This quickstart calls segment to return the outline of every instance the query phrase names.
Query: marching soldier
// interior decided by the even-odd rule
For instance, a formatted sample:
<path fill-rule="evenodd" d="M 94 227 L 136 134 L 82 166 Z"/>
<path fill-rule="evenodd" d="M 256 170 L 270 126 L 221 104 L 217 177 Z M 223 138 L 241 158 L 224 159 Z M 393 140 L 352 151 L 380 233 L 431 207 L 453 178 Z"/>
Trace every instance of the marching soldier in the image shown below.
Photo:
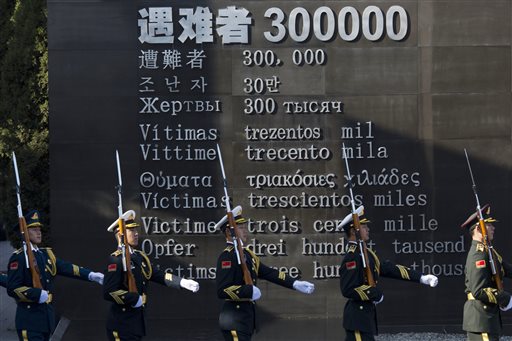
<path fill-rule="evenodd" d="M 343 321 L 343 326 L 346 332 L 346 341 L 375 341 L 374 335 L 378 334 L 376 310 L 376 305 L 382 302 L 384 298 L 383 291 L 377 286 L 370 286 L 365 274 L 359 244 L 356 238 L 356 232 L 352 222 L 352 214 L 348 214 L 337 227 L 343 228 L 349 241 L 347 250 L 340 267 L 340 288 L 342 293 L 348 300 L 344 308 Z M 377 283 L 379 276 L 417 282 L 434 287 L 438 284 L 438 278 L 433 275 L 423 275 L 402 265 L 396 265 L 388 260 L 381 262 L 374 251 L 368 249 L 368 264 Z M 367 243 L 370 229 L 367 225 L 370 221 L 361 217 L 359 234 L 362 241 Z M 365 214 L 361 205 L 356 211 L 359 216 Z"/>
<path fill-rule="evenodd" d="M 465 281 L 467 300 L 464 305 L 463 320 L 463 328 L 467 333 L 468 340 L 499 340 L 502 326 L 500 310 L 505 311 L 512 308 L 511 294 L 503 290 L 499 290 L 491 270 L 491 260 L 489 256 L 489 249 L 484 240 L 479 224 L 478 212 L 474 212 L 461 227 L 467 229 L 472 237 L 472 242 L 467 257 L 465 269 Z M 512 277 L 512 265 L 504 261 L 497 251 L 491 247 L 494 265 L 500 281 L 503 276 Z M 495 229 L 493 223 L 497 221 L 490 216 L 490 208 L 488 204 L 481 208 L 489 242 L 493 240 Z"/>
<path fill-rule="evenodd" d="M 123 257 L 121 247 L 121 242 L 117 220 L 107 230 L 114 233 L 118 243 L 118 249 L 110 255 L 104 285 L 104 298 L 112 303 L 108 316 L 106 326 L 108 339 L 113 341 L 136 340 L 141 340 L 146 334 L 144 311 L 147 300 L 147 284 L 151 281 L 174 288 L 183 288 L 196 293 L 199 289 L 199 282 L 179 277 L 170 273 L 167 273 L 153 267 L 152 263 L 144 252 L 134 249 L 138 244 L 138 228 L 139 224 L 135 222 L 135 212 L 131 210 L 124 213 L 127 240 L 126 251 L 131 253 L 131 268 L 135 281 L 137 292 L 129 292 L 123 265 Z"/>
<path fill-rule="evenodd" d="M 314 290 L 314 284 L 294 279 L 284 273 L 263 264 L 257 256 L 247 248 L 243 249 L 247 263 L 254 285 L 245 284 L 241 267 L 238 263 L 234 245 L 228 227 L 227 217 L 225 215 L 216 225 L 225 235 L 227 246 L 218 258 L 216 270 L 217 296 L 225 301 L 219 317 L 219 325 L 225 340 L 250 340 L 255 328 L 255 301 L 261 297 L 261 291 L 256 285 L 256 279 L 261 278 L 290 289 L 294 289 L 306 294 L 311 294 Z M 247 221 L 242 215 L 242 209 L 240 205 L 233 209 L 233 213 L 241 241 L 245 244 L 248 234 Z"/>
<path fill-rule="evenodd" d="M 54 309 L 52 304 L 53 298 L 53 280 L 56 275 L 60 275 L 81 280 L 92 281 L 103 284 L 103 274 L 75 265 L 57 258 L 51 248 L 38 247 L 42 240 L 41 231 L 41 224 L 38 211 L 32 211 L 25 216 L 30 242 L 34 256 L 39 275 L 42 288 L 33 287 L 32 275 L 26 264 L 25 254 L 23 248 L 16 250 L 10 258 L 8 265 L 7 294 L 16 300 L 17 304 L 15 323 L 18 334 L 20 340 L 48 340 L 55 325 Z"/>

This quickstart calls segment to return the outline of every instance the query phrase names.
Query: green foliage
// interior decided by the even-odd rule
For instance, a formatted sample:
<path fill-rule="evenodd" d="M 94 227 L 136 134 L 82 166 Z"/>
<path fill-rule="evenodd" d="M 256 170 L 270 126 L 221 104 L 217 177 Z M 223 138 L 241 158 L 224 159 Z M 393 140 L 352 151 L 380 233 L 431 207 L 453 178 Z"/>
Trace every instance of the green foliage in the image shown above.
<path fill-rule="evenodd" d="M 48 72 L 47 21 L 46 0 L 0 0 L 0 123 L 0 192 L 0 222 L 7 227 L 12 242 L 17 232 L 12 229 L 17 223 L 15 184 L 11 157 L 13 150 L 17 156 L 21 185 L 21 197 L 24 213 L 33 208 L 41 212 L 44 223 L 48 227 L 49 207 L 48 96 Z"/>

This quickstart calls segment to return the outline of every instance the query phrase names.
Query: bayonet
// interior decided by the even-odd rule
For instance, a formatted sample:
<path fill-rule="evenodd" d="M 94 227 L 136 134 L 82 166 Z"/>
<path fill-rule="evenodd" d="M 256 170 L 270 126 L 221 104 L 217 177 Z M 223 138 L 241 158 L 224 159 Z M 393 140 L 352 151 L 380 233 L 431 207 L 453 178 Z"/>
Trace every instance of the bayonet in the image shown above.
<path fill-rule="evenodd" d="M 241 241 L 237 234 L 237 227 L 230 204 L 229 200 L 227 180 L 223 163 L 220 147 L 217 143 L 217 154 L 219 159 L 221 171 L 223 179 L 224 194 L 225 200 L 226 209 L 230 232 L 231 237 L 233 242 L 238 264 L 242 267 L 244 278 L 244 282 L 249 285 L 253 284 L 252 278 L 248 269 L 245 259 L 245 255 L 243 250 L 243 246 Z"/>
<path fill-rule="evenodd" d="M 123 214 L 122 197 L 122 184 L 121 167 L 119 154 L 116 149 L 116 160 L 118 179 L 118 185 L 116 186 L 118 194 L 118 215 L 119 237 L 120 244 L 122 256 L 123 270 L 126 273 L 129 291 L 137 293 L 138 292 L 133 274 L 131 270 L 131 259 L 130 248 L 129 244 L 127 240 L 125 222 Z"/>
<path fill-rule="evenodd" d="M 344 143 L 342 145 L 343 158 L 345 159 L 345 163 L 347 175 L 347 180 L 350 196 L 352 215 L 354 227 L 358 241 L 361 257 L 363 265 L 368 282 L 369 286 L 375 287 L 376 285 L 374 278 L 373 273 L 370 266 L 367 249 L 365 241 L 361 239 L 360 232 L 360 224 L 359 215 L 356 210 L 354 197 L 353 190 L 353 185 L 348 160 L 345 149 L 346 149 Z"/>
<path fill-rule="evenodd" d="M 492 244 L 488 236 L 487 230 L 481 209 L 477 188 L 469 158 L 466 148 L 464 150 L 469 170 L 472 183 L 472 187 L 477 205 L 477 213 L 479 221 L 479 225 L 483 240 L 484 243 L 487 247 L 488 254 L 489 258 L 489 262 L 491 269 L 491 271 L 497 285 L 497 290 L 503 290 L 503 284 L 501 278 L 497 272 L 494 259 L 493 250 Z"/>
<path fill-rule="evenodd" d="M 26 267 L 30 270 L 32 278 L 33 287 L 38 288 L 43 288 L 40 280 L 40 275 L 34 255 L 32 251 L 32 245 L 29 237 L 25 219 L 23 215 L 21 200 L 21 186 L 18 168 L 17 164 L 17 160 L 14 151 L 12 154 L 12 158 L 15 176 L 16 186 L 17 204 L 18 218 L 21 236 L 22 244 L 24 252 Z"/>

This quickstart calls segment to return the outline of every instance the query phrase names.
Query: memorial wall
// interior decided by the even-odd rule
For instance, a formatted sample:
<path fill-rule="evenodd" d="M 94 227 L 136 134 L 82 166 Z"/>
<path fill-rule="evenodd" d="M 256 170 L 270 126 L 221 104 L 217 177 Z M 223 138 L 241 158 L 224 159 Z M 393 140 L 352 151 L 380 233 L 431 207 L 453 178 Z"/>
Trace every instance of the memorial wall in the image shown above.
<path fill-rule="evenodd" d="M 340 264 L 348 242 L 336 226 L 350 211 L 350 195 L 341 144 L 345 144 L 356 205 L 364 205 L 371 232 L 369 246 L 385 259 L 440 277 L 438 288 L 381 278 L 385 301 L 377 307 L 380 331 L 461 331 L 465 259 L 470 239 L 459 227 L 476 207 L 463 149 L 469 153 L 482 204 L 489 203 L 498 222 L 495 247 L 509 260 L 510 225 L 511 1 L 200 1 L 48 1 L 50 102 L 51 210 L 52 239 L 58 256 L 106 272 L 107 258 L 117 245 L 106 229 L 117 217 L 117 181 L 115 150 L 119 151 L 123 175 L 123 208 L 136 210 L 141 227 L 140 248 L 164 270 L 199 281 L 201 288 L 197 294 L 150 285 L 148 309 L 148 339 L 173 335 L 178 339 L 222 339 L 216 322 L 220 306 L 215 289 L 216 261 L 226 242 L 214 225 L 225 213 L 223 184 L 216 144 L 222 151 L 231 205 L 241 205 L 249 223 L 249 246 L 265 264 L 315 284 L 315 294 L 307 296 L 261 281 L 262 298 L 258 303 L 259 324 L 258 340 L 340 340 L 344 334 L 341 323 L 344 303 L 339 287 Z M 67 336 L 73 340 L 101 337 L 109 303 L 103 300 L 101 288 L 62 279 L 58 311 L 72 320 Z M 512 319 L 504 314 L 504 323 L 509 325 Z"/>

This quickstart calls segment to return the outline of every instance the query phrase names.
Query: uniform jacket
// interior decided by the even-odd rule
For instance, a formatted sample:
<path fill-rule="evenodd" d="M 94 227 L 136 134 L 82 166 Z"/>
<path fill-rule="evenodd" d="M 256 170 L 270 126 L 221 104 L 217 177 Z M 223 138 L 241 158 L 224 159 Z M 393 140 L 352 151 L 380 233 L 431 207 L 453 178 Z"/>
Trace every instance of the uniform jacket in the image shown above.
<path fill-rule="evenodd" d="M 365 274 L 358 244 L 354 242 L 349 242 L 349 247 L 342 261 L 340 269 L 340 288 L 342 293 L 348 300 L 344 308 L 343 321 L 344 328 L 348 330 L 356 330 L 368 333 L 378 334 L 376 310 L 374 302 L 378 302 L 382 297 L 383 293 L 378 286 L 374 287 L 369 286 Z M 396 265 L 387 260 L 381 263 L 375 252 L 368 248 L 368 256 L 371 270 L 377 284 L 380 276 L 410 281 L 419 282 L 421 274 L 418 272 L 401 265 Z"/>
<path fill-rule="evenodd" d="M 41 289 L 32 287 L 32 277 L 30 271 L 27 267 L 23 247 L 14 252 L 10 258 L 8 266 L 7 292 L 9 296 L 13 297 L 17 303 L 17 308 L 15 320 L 17 330 L 25 330 L 49 333 L 53 330 L 55 323 L 54 311 L 52 301 L 54 299 L 53 288 L 53 281 L 56 275 L 62 275 L 68 277 L 84 280 L 88 280 L 90 270 L 56 258 L 51 248 L 39 248 L 39 250 L 33 252 L 36 260 L 40 275 L 40 279 L 44 290 L 48 291 L 49 297 L 46 303 L 38 304 L 41 293 Z"/>
<path fill-rule="evenodd" d="M 180 284 L 181 278 L 172 274 L 154 268 L 151 263 L 147 255 L 143 252 L 135 249 L 131 255 L 131 266 L 138 292 L 136 293 L 129 292 L 123 267 L 121 250 L 118 250 L 111 254 L 105 275 L 103 288 L 104 294 L 104 298 L 112 303 L 107 319 L 107 329 L 142 336 L 146 335 L 144 313 L 147 297 L 147 287 L 150 280 L 158 283 L 176 288 L 180 288 Z M 139 296 L 143 296 L 143 306 L 136 308 L 132 307 L 137 303 Z"/>
<path fill-rule="evenodd" d="M 255 327 L 255 303 L 251 300 L 253 292 L 252 286 L 244 283 L 242 268 L 238 263 L 233 244 L 229 243 L 220 255 L 217 262 L 216 274 L 217 296 L 224 301 L 219 318 L 220 330 L 234 330 L 241 331 L 245 333 L 252 334 Z M 261 278 L 282 286 L 292 289 L 295 279 L 275 269 L 271 268 L 260 262 L 260 259 L 253 252 L 244 247 L 244 252 L 246 260 L 254 285 L 257 285 L 257 279 Z"/>
<path fill-rule="evenodd" d="M 500 333 L 501 329 L 501 318 L 499 306 L 506 306 L 509 302 L 511 296 L 507 291 L 498 292 L 497 287 L 492 274 L 489 262 L 488 251 L 484 244 L 472 239 L 472 244 L 467 256 L 465 271 L 465 278 L 466 292 L 468 299 L 465 303 L 464 307 L 463 322 L 463 330 L 476 333 Z M 501 278 L 505 277 L 512 277 L 512 265 L 503 261 L 502 257 L 494 250 L 494 257 L 496 269 Z"/>

